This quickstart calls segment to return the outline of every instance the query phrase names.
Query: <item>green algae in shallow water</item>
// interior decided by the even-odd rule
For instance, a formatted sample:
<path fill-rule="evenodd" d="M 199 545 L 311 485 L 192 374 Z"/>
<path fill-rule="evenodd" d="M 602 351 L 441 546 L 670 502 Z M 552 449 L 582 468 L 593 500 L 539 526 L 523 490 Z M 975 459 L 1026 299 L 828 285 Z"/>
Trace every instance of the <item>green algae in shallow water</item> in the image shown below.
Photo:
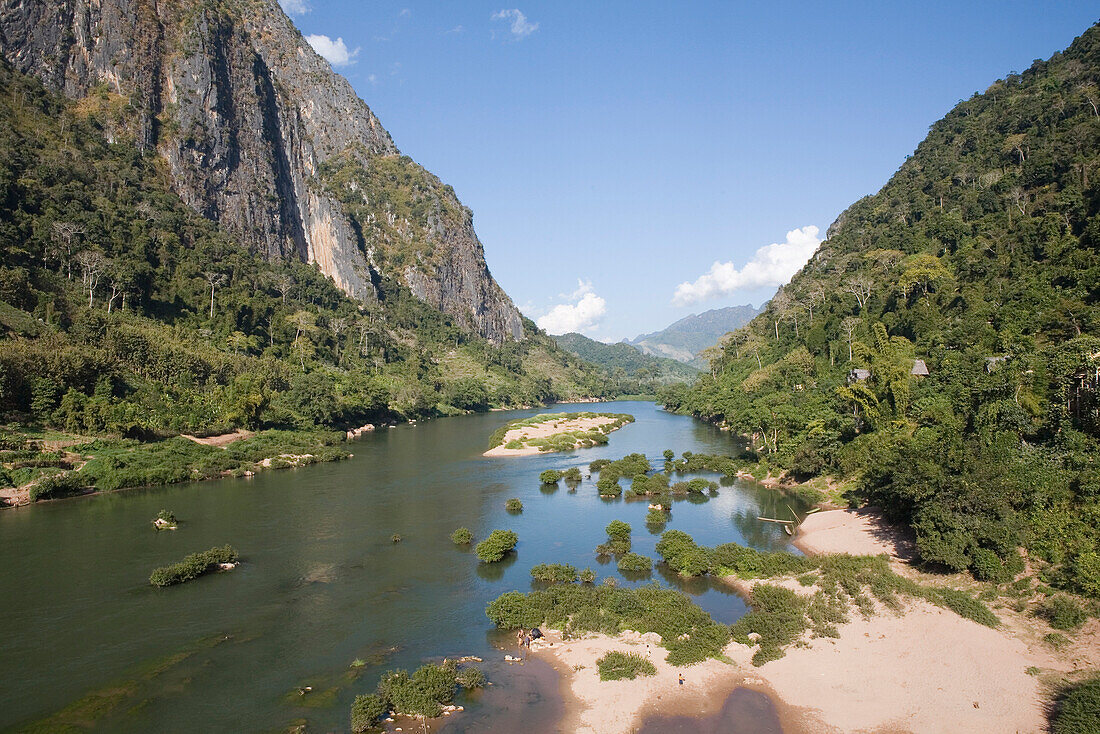
<path fill-rule="evenodd" d="M 215 647 L 233 638 L 225 634 L 200 639 L 190 648 L 146 663 L 135 668 L 131 677 L 88 693 L 50 716 L 30 723 L 15 730 L 29 734 L 84 731 L 98 725 L 103 719 L 121 712 L 127 714 L 135 713 L 148 706 L 151 700 L 149 696 L 137 700 L 139 695 L 151 693 L 145 688 L 201 651 Z M 184 685 L 191 680 L 188 676 L 184 680 Z"/>

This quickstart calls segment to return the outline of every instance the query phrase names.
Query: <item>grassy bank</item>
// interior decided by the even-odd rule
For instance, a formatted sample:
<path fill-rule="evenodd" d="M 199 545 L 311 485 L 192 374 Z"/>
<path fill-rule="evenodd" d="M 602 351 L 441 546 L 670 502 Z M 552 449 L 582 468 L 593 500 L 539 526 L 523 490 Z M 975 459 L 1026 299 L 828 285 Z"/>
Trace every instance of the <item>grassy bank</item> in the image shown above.
<path fill-rule="evenodd" d="M 0 487 L 6 488 L 7 504 L 18 504 L 96 491 L 113 491 L 138 487 L 248 475 L 267 469 L 288 468 L 347 458 L 350 454 L 343 433 L 330 431 L 296 431 L 271 430 L 261 432 L 223 447 L 203 445 L 182 437 L 175 437 L 149 443 L 128 439 L 99 439 L 71 445 L 56 451 L 43 450 L 43 446 L 24 443 L 28 448 L 0 450 Z"/>

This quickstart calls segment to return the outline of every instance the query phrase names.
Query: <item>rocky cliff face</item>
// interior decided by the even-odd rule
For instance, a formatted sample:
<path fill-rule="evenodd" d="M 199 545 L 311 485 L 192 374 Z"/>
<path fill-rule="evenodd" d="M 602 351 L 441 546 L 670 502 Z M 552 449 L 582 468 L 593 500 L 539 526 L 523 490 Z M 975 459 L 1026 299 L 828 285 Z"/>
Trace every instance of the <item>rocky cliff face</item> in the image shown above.
<path fill-rule="evenodd" d="M 142 149 L 154 150 L 166 161 L 174 189 L 191 208 L 216 221 L 247 246 L 271 259 L 296 258 L 315 263 L 347 293 L 368 303 L 378 298 L 375 285 L 382 269 L 403 280 L 418 297 L 447 314 L 468 329 L 494 341 L 522 337 L 522 320 L 515 306 L 490 275 L 469 214 L 449 188 L 398 152 L 387 131 L 347 82 L 316 54 L 273 0 L 0 0 L 0 51 L 11 64 L 73 99 L 112 95 L 122 100 L 118 129 L 109 133 L 131 135 Z"/>

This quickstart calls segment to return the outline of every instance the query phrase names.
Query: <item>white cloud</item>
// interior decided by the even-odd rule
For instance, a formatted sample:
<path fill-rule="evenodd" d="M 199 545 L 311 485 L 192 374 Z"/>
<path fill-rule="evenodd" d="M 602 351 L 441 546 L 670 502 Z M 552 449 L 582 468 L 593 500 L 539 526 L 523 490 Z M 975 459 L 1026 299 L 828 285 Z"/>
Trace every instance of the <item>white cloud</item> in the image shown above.
<path fill-rule="evenodd" d="M 517 9 L 503 9 L 491 15 L 491 20 L 511 20 L 510 30 L 513 40 L 520 40 L 528 36 L 538 29 L 539 24 L 529 22 L 524 13 Z"/>
<path fill-rule="evenodd" d="M 594 293 L 590 281 L 578 280 L 578 287 L 572 294 L 560 294 L 567 302 L 555 306 L 546 314 L 537 320 L 537 325 L 551 334 L 562 334 L 570 332 L 584 332 L 595 328 L 606 312 L 606 301 Z"/>
<path fill-rule="evenodd" d="M 316 52 L 328 61 L 333 67 L 341 67 L 354 64 L 360 50 L 358 47 L 350 52 L 343 39 L 339 37 L 334 40 L 325 35 L 307 35 L 306 39 Z"/>
<path fill-rule="evenodd" d="M 677 286 L 672 304 L 681 306 L 716 297 L 729 295 L 738 291 L 766 287 L 776 287 L 786 284 L 794 274 L 802 268 L 814 253 L 821 241 L 818 237 L 819 230 L 817 226 L 810 225 L 787 232 L 785 242 L 770 244 L 758 249 L 751 260 L 738 270 L 732 262 L 714 262 L 709 271 L 692 282 L 684 282 Z"/>
<path fill-rule="evenodd" d="M 310 10 L 310 6 L 307 0 L 279 0 L 280 5 L 284 11 L 289 15 L 302 15 L 307 14 Z"/>

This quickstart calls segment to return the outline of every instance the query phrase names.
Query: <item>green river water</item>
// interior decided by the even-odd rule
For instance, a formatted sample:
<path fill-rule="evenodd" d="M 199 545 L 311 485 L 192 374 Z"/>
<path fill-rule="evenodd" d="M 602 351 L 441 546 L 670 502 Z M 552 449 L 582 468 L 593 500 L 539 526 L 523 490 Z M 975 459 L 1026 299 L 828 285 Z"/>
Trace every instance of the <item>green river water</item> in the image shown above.
<path fill-rule="evenodd" d="M 446 656 L 477 655 L 494 687 L 462 702 L 468 711 L 445 724 L 444 732 L 512 731 L 521 724 L 526 734 L 554 731 L 562 708 L 550 666 L 506 666 L 483 608 L 489 600 L 509 589 L 532 589 L 529 568 L 540 562 L 567 562 L 631 584 L 593 556 L 607 523 L 618 517 L 634 526 L 634 551 L 653 557 L 657 537 L 645 529 L 646 502 L 600 500 L 590 479 L 574 491 L 541 487 L 540 471 L 586 465 L 593 460 L 643 451 L 659 467 L 663 450 L 732 454 L 737 449 L 729 435 L 692 418 L 667 414 L 648 402 L 619 402 L 594 405 L 558 405 L 552 411 L 592 410 L 633 413 L 638 420 L 611 435 L 609 446 L 558 454 L 491 459 L 480 456 L 492 431 L 509 420 L 545 411 L 512 411 L 437 420 L 371 433 L 353 444 L 354 459 L 254 477 L 175 485 L 52 502 L 0 512 L 0 590 L 4 622 L 0 645 L 0 730 L 62 731 L 67 726 L 110 732 L 229 732 L 280 731 L 292 724 L 308 723 L 310 731 L 347 731 L 349 706 L 355 694 L 372 690 L 381 671 Z M 733 541 L 769 550 L 788 546 L 780 526 L 756 520 L 759 515 L 788 517 L 790 499 L 754 484 L 737 482 L 706 503 L 676 502 L 668 528 L 684 530 L 705 546 Z M 185 554 L 228 543 L 238 548 L 244 561 L 238 569 L 165 590 L 147 584 L 151 568 L 177 561 Z M 682 588 L 718 620 L 731 623 L 747 609 L 740 596 L 702 579 L 686 584 L 657 567 L 651 580 Z M 458 526 L 468 526 L 479 539 L 497 527 L 515 530 L 521 539 L 513 557 L 487 567 L 447 537 Z M 175 532 L 155 532 L 149 523 L 161 508 L 172 510 L 183 524 Z M 509 496 L 523 500 L 525 512 L 511 516 L 503 507 Z M 368 664 L 354 670 L 349 664 L 358 657 Z"/>

